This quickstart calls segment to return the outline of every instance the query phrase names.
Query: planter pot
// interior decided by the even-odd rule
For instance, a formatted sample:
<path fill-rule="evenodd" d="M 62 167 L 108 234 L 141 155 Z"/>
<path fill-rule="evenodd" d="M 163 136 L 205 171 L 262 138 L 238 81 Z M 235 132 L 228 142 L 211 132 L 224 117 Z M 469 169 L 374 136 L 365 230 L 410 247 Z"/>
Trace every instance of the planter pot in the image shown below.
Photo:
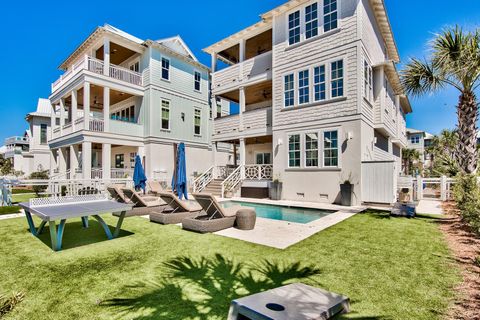
<path fill-rule="evenodd" d="M 344 206 L 352 206 L 352 200 L 353 196 L 354 186 L 353 184 L 340 184 L 341 198 L 341 205 Z"/>
<path fill-rule="evenodd" d="M 282 196 L 283 183 L 281 182 L 270 182 L 269 185 L 269 198 L 272 200 L 281 200 Z"/>

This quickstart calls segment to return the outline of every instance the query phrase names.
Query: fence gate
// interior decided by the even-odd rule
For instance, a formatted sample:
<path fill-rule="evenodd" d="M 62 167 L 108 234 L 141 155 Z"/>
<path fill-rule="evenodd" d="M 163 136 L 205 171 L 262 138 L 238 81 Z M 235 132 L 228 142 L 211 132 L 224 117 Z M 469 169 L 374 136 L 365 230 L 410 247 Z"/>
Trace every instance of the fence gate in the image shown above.
<path fill-rule="evenodd" d="M 362 162 L 362 177 L 361 181 L 362 185 L 362 202 L 389 204 L 395 203 L 396 199 L 397 177 L 398 175 L 396 162 L 392 161 L 370 161 L 368 162 Z"/>

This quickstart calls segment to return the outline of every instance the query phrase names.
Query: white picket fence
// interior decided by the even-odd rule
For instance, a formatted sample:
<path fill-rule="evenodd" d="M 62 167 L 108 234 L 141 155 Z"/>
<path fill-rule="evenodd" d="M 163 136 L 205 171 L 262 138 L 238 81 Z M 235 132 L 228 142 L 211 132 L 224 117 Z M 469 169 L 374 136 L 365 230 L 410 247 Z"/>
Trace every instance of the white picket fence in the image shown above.
<path fill-rule="evenodd" d="M 444 201 L 448 201 L 453 200 L 453 186 L 456 182 L 454 178 L 449 178 L 445 176 L 432 178 L 427 178 L 419 176 L 417 177 L 402 176 L 397 179 L 397 187 L 399 191 L 403 189 L 409 189 L 413 197 L 413 200 L 418 201 L 426 199 L 434 199 Z"/>

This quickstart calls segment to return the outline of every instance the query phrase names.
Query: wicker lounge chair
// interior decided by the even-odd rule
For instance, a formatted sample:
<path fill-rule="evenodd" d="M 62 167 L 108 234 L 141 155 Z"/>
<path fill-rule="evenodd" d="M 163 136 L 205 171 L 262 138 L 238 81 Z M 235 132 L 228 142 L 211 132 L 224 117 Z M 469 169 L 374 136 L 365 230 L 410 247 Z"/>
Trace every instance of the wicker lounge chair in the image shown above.
<path fill-rule="evenodd" d="M 201 206 L 205 215 L 195 217 L 183 220 L 182 225 L 183 229 L 203 233 L 214 232 L 233 227 L 236 219 L 236 211 L 246 207 L 238 206 L 227 208 L 222 208 L 214 196 L 210 194 L 193 194 L 193 196 Z"/>
<path fill-rule="evenodd" d="M 149 181 L 147 182 L 149 189 L 149 193 L 151 193 L 158 196 L 160 193 L 165 192 L 165 190 L 162 186 L 159 181 Z"/>
<path fill-rule="evenodd" d="M 150 221 L 153 222 L 163 224 L 176 224 L 181 223 L 184 219 L 188 218 L 192 218 L 198 215 L 201 211 L 203 207 L 197 206 L 193 206 L 185 202 L 180 200 L 175 194 L 163 192 L 159 194 L 160 198 L 166 203 L 169 210 L 156 211 L 150 212 Z"/>
<path fill-rule="evenodd" d="M 135 190 L 128 188 L 123 188 L 116 186 L 110 186 L 106 188 L 108 192 L 112 198 L 119 202 L 126 203 L 132 203 L 135 205 L 131 211 L 127 212 L 126 217 L 147 215 L 153 210 L 160 210 L 164 209 L 165 205 L 161 199 L 156 197 L 141 197 Z"/>

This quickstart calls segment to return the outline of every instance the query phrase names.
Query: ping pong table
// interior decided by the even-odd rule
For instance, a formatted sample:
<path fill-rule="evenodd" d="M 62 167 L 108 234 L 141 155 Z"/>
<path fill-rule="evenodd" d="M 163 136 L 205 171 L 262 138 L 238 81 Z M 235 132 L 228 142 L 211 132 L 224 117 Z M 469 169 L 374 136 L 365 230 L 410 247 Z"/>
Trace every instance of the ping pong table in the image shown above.
<path fill-rule="evenodd" d="M 103 228 L 109 240 L 118 237 L 126 212 L 132 209 L 133 205 L 118 202 L 110 200 L 104 195 L 85 195 L 81 196 L 77 196 L 58 198 L 40 198 L 32 199 L 27 203 L 20 203 L 20 206 L 24 209 L 30 231 L 34 236 L 38 236 L 43 232 L 44 228 L 47 223 L 49 228 L 51 240 L 51 246 L 54 251 L 59 251 L 62 247 L 62 242 L 65 225 L 67 219 L 81 218 L 82 222 L 84 228 L 88 228 L 88 218 L 92 217 L 98 221 Z M 110 228 L 100 216 L 107 213 L 120 213 L 116 227 L 112 234 Z M 42 220 L 37 229 L 31 215 L 33 214 Z M 60 221 L 57 231 L 57 221 Z"/>

